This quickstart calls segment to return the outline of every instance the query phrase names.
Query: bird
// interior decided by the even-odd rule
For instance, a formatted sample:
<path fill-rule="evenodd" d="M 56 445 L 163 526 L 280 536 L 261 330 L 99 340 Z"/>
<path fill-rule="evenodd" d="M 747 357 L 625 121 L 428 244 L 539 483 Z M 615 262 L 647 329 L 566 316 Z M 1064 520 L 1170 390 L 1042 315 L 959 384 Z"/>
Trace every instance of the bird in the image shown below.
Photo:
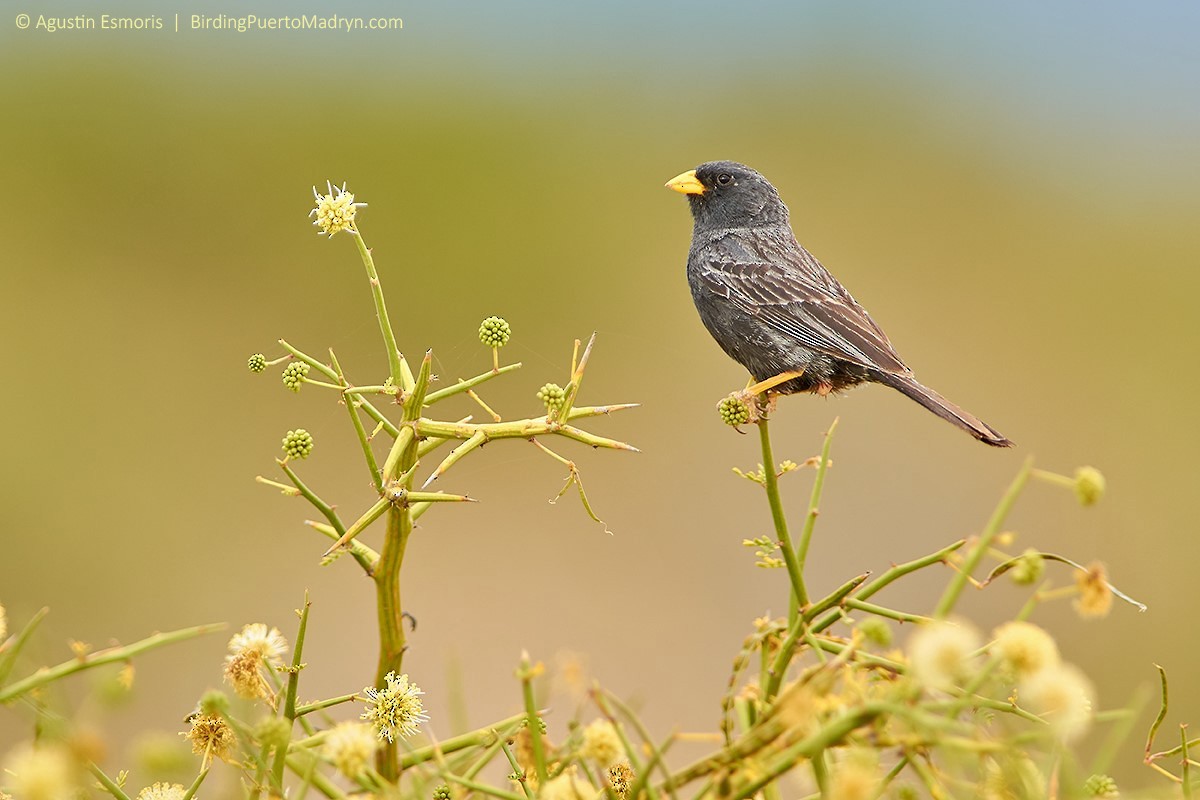
<path fill-rule="evenodd" d="M 687 262 L 687 280 L 702 323 L 724 351 L 749 371 L 758 383 L 751 393 L 813 393 L 824 396 L 867 383 L 879 383 L 893 388 L 985 444 L 1008 448 L 1014 443 L 985 422 L 918 382 L 880 327 L 832 274 L 796 240 L 789 218 L 789 212 L 775 187 L 760 173 L 742 163 L 714 160 L 682 173 L 666 183 L 666 187 L 687 196 L 694 224 Z"/>

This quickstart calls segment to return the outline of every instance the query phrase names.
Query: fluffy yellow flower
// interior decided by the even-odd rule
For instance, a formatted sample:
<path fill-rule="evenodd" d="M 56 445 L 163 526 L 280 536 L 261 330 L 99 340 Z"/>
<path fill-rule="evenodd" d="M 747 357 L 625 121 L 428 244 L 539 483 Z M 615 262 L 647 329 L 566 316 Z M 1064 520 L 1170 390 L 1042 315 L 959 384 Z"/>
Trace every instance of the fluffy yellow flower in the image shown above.
<path fill-rule="evenodd" d="M 369 707 L 359 717 L 374 724 L 379 738 L 394 742 L 396 736 L 406 737 L 416 732 L 420 724 L 429 720 L 419 697 L 424 693 L 416 684 L 410 683 L 407 673 L 397 677 L 393 671 L 385 676 L 386 687 L 382 689 L 368 687 L 363 690 L 369 701 Z"/>
<path fill-rule="evenodd" d="M 1055 641 L 1045 630 L 1028 622 L 1012 621 L 999 626 L 994 632 L 996 652 L 1017 677 L 1027 676 L 1037 672 L 1046 667 L 1056 666 L 1059 662 L 1059 655 Z"/>
<path fill-rule="evenodd" d="M 152 785 L 141 790 L 137 796 L 137 800 L 182 800 L 186 793 L 186 788 L 180 784 L 172 784 L 157 782 Z"/>
<path fill-rule="evenodd" d="M 597 719 L 583 729 L 583 744 L 581 752 L 584 758 L 594 762 L 601 768 L 606 768 L 622 757 L 624 753 L 621 741 L 613 723 L 607 720 Z"/>
<path fill-rule="evenodd" d="M 538 794 L 540 800 L 594 800 L 597 791 L 577 776 L 575 768 L 571 767 L 552 780 L 548 781 Z"/>
<path fill-rule="evenodd" d="M 1018 697 L 1021 704 L 1047 721 L 1058 736 L 1065 741 L 1072 741 L 1084 733 L 1092 720 L 1094 691 L 1090 682 L 1078 668 L 1068 664 L 1061 664 L 1043 669 L 1027 678 L 1018 685 Z"/>
<path fill-rule="evenodd" d="M 64 747 L 52 744 L 38 747 L 25 746 L 17 750 L 9 757 L 0 773 L 6 776 L 8 786 L 19 800 L 59 800 L 77 795 L 81 788 L 79 771 Z"/>
<path fill-rule="evenodd" d="M 357 234 L 354 224 L 358 207 L 365 207 L 367 203 L 355 203 L 353 194 L 346 191 L 345 184 L 337 188 L 327 181 L 328 194 L 322 195 L 313 186 L 313 192 L 316 199 L 316 207 L 310 211 L 309 217 L 315 217 L 313 224 L 320 228 L 319 234 L 332 236 L 341 231 Z"/>
<path fill-rule="evenodd" d="M 353 779 L 366 767 L 378 747 L 379 739 L 370 725 L 353 722 L 345 722 L 338 725 L 328 732 L 323 744 L 323 753 L 343 775 Z"/>
<path fill-rule="evenodd" d="M 961 677 L 969 671 L 974 653 L 980 646 L 979 634 L 969 625 L 944 622 L 937 622 L 921 626 L 913 635 L 908 644 L 909 658 L 914 677 L 927 688 L 946 689 L 959 684 Z"/>

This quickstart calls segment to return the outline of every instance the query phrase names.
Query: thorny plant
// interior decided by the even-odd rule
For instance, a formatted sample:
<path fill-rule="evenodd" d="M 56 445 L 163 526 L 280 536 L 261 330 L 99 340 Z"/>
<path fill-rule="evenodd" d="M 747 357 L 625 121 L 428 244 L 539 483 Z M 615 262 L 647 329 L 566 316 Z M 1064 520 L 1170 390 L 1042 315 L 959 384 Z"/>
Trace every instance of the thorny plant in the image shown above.
<path fill-rule="evenodd" d="M 310 503 L 323 519 L 306 523 L 333 542 L 323 557 L 328 564 L 347 552 L 376 585 L 380 653 L 373 687 L 305 704 L 297 700 L 310 604 L 304 597 L 290 663 L 281 631 L 256 622 L 232 637 L 223 675 L 236 694 L 253 705 L 234 706 L 222 692 L 207 692 L 189 718 L 186 736 L 201 763 L 189 785 L 155 782 L 137 793 L 138 800 L 184 800 L 195 796 L 218 758 L 239 772 L 243 797 L 374 796 L 442 800 L 491 797 L 500 800 L 676 800 L 685 789 L 698 798 L 800 797 L 1065 798 L 1118 796 L 1106 773 L 1134 721 L 1137 707 L 1098 711 L 1087 677 L 1061 659 L 1053 637 L 1029 620 L 1044 603 L 1070 597 L 1081 616 L 1104 616 L 1115 597 L 1142 607 L 1113 587 L 1100 563 L 1087 565 L 1033 548 L 1011 554 L 1015 534 L 1005 529 L 1007 516 L 1032 477 L 1073 490 L 1083 506 L 1097 502 L 1105 487 L 1101 473 L 1085 466 L 1069 478 L 1024 464 L 980 533 L 883 571 L 854 576 L 823 597 L 812 597 L 805 577 L 837 420 L 827 431 L 820 454 L 801 463 L 775 460 L 770 436 L 771 398 L 735 393 L 718 404 L 725 423 L 757 426 L 763 462 L 754 471 L 735 471 L 764 491 L 773 533 L 745 539 L 761 568 L 784 570 L 788 615 L 758 618 L 737 655 L 719 708 L 718 749 L 682 767 L 668 759 L 673 746 L 696 735 L 677 732 L 656 740 L 629 705 L 595 685 L 586 692 L 596 719 L 568 721 L 565 738 L 555 745 L 534 692 L 546 669 L 526 654 L 516 668 L 523 712 L 439 742 L 423 731 L 422 690 L 401 670 L 407 644 L 401 595 L 403 556 L 415 522 L 436 505 L 468 502 L 468 495 L 428 490 L 457 463 L 493 439 L 524 439 L 565 466 L 588 514 L 595 518 L 574 464 L 545 445 L 552 435 L 599 448 L 634 450 L 630 445 L 590 433 L 575 423 L 633 405 L 579 406 L 576 401 L 595 339 L 576 344 L 565 388 L 549 382 L 537 393 L 546 414 L 505 422 L 475 389 L 521 366 L 500 363 L 499 351 L 512 334 L 506 321 L 491 316 L 480 327 L 480 340 L 492 349 L 492 369 L 434 390 L 430 352 L 413 368 L 397 348 L 378 272 L 356 222 L 361 204 L 343 187 L 329 187 L 312 212 L 322 234 L 349 233 L 366 269 L 389 368 L 382 384 L 351 383 L 332 350 L 325 362 L 282 340 L 283 357 L 251 356 L 251 372 L 283 364 L 283 383 L 296 392 L 308 384 L 333 391 L 346 410 L 378 499 L 349 522 L 297 474 L 297 465 L 316 445 L 306 429 L 288 430 L 278 466 L 285 480 L 257 479 Z M 72 659 L 10 682 L 9 676 L 46 611 L 40 611 L 8 640 L 0 607 L 0 704 L 21 703 L 32 710 L 39 741 L 10 755 L 0 786 L 22 800 L 77 796 L 98 790 L 128 800 L 126 770 L 110 777 L 67 720 L 47 703 L 44 689 L 72 674 L 109 664 L 122 665 L 115 682 L 128 689 L 134 657 L 154 648 L 218 630 L 220 624 L 190 628 L 95 652 L 76 642 Z M 1014 617 L 985 636 L 954 614 L 967 587 L 985 588 L 1002 576 L 1031 589 Z M 877 595 L 919 573 L 934 581 L 949 574 L 935 607 L 924 613 L 885 605 Z M 1153 738 L 1167 711 L 1164 672 L 1162 710 L 1147 741 L 1145 761 L 1191 793 L 1189 742 L 1152 754 Z M 814 474 L 809 505 L 798 527 L 788 525 L 779 479 L 806 467 Z M 489 421 L 437 420 L 429 412 L 441 401 L 461 393 L 477 402 Z M 1107 723 L 1108 735 L 1085 770 L 1072 746 L 1096 723 Z M 357 700 L 367 703 L 357 720 L 334 722 L 327 710 Z M 376 552 L 358 537 L 382 519 L 383 548 Z M 914 628 L 901 649 L 891 644 L 896 625 Z M 486 777 L 500 763 L 509 774 L 502 786 Z M 1158 763 L 1182 755 L 1181 777 Z M 455 446 L 434 464 L 431 455 L 453 442 Z M 243 717 L 247 706 L 263 715 L 254 723 Z M 996 564 L 986 576 L 976 578 L 986 560 Z M 1062 570 L 1063 581 L 1050 578 L 1050 566 Z"/>

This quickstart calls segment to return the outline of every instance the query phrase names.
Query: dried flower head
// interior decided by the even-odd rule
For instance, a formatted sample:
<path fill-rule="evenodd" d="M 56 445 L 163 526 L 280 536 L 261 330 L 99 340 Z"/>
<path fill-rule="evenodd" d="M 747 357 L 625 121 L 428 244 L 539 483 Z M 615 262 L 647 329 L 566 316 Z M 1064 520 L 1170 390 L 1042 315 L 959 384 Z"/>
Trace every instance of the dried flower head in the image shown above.
<path fill-rule="evenodd" d="M 323 754 L 346 777 L 353 779 L 365 768 L 378 748 L 379 740 L 371 726 L 355 722 L 345 722 L 338 725 L 328 732 L 323 744 Z"/>
<path fill-rule="evenodd" d="M 24 746 L 13 752 L 6 761 L 0 774 L 5 776 L 8 787 L 19 800 L 58 800 L 75 796 L 81 789 L 80 773 L 65 747 L 57 744 L 50 744 L 36 747 Z"/>
<path fill-rule="evenodd" d="M 583 729 L 583 744 L 581 753 L 584 758 L 594 762 L 601 768 L 606 768 L 616 762 L 624 753 L 621 741 L 617 731 L 613 723 L 605 719 L 596 719 Z"/>
<path fill-rule="evenodd" d="M 253 623 L 245 626 L 240 633 L 233 635 L 228 646 L 231 653 L 225 658 L 224 679 L 231 684 L 238 696 L 248 699 L 273 699 L 273 693 L 263 674 L 263 670 L 279 663 L 287 648 L 287 642 L 277 628 L 269 628 L 263 623 Z"/>
<path fill-rule="evenodd" d="M 320 194 L 314 185 L 313 191 L 316 201 L 316 207 L 310 211 L 309 217 L 315 217 L 313 225 L 320 228 L 319 234 L 332 236 L 341 231 L 356 234 L 355 219 L 358 208 L 365 207 L 367 203 L 355 203 L 354 194 L 346 191 L 345 183 L 339 188 L 327 181 L 327 195 Z"/>
<path fill-rule="evenodd" d="M 608 783 L 620 799 L 625 800 L 629 797 L 629 792 L 635 780 L 635 775 L 629 763 L 623 761 L 610 766 L 607 772 Z"/>
<path fill-rule="evenodd" d="M 970 625 L 945 622 L 938 622 L 922 626 L 912 635 L 908 647 L 912 673 L 917 680 L 929 688 L 945 689 L 957 685 L 962 677 L 970 668 L 973 654 L 979 647 L 979 635 Z"/>
<path fill-rule="evenodd" d="M 181 800 L 186 794 L 187 790 L 182 784 L 172 784 L 160 782 L 156 782 L 150 786 L 142 789 L 137 796 L 137 800 Z"/>
<path fill-rule="evenodd" d="M 204 757 L 204 765 L 208 764 L 215 755 L 228 763 L 232 760 L 237 742 L 236 735 L 224 718 L 218 715 L 202 713 L 197 713 L 190 718 L 191 728 L 187 733 L 181 734 L 191 742 L 193 753 Z"/>
<path fill-rule="evenodd" d="M 407 674 L 396 676 L 394 672 L 389 672 L 385 677 L 386 687 L 381 689 L 367 687 L 363 690 L 368 698 L 369 706 L 359 717 L 373 724 L 380 739 L 384 739 L 390 743 L 395 741 L 396 736 L 406 737 L 416 732 L 421 723 L 428 721 L 429 717 L 424 711 L 420 697 L 424 693 L 416 684 L 410 682 Z"/>
<path fill-rule="evenodd" d="M 1055 666 L 1059 663 L 1059 655 L 1055 641 L 1045 630 L 1031 623 L 1020 621 L 1013 621 L 1002 624 L 994 630 L 996 652 L 1017 677 L 1023 677 L 1034 674 L 1044 668 Z"/>
<path fill-rule="evenodd" d="M 1082 506 L 1089 506 L 1095 504 L 1101 499 L 1106 487 L 1106 482 L 1101 472 L 1094 467 L 1084 466 L 1075 470 L 1075 493 Z"/>
<path fill-rule="evenodd" d="M 1079 594 L 1074 603 L 1075 608 L 1081 617 L 1088 618 L 1104 617 L 1109 613 L 1114 598 L 1111 587 L 1107 580 L 1106 568 L 1099 562 L 1092 562 L 1085 571 L 1076 572 L 1076 584 Z"/>
<path fill-rule="evenodd" d="M 1072 741 L 1086 731 L 1092 719 L 1094 691 L 1089 680 L 1078 668 L 1068 664 L 1061 664 L 1041 670 L 1020 683 L 1018 689 L 1020 702 L 1031 711 L 1042 717 L 1049 723 L 1053 731 L 1064 741 Z"/>

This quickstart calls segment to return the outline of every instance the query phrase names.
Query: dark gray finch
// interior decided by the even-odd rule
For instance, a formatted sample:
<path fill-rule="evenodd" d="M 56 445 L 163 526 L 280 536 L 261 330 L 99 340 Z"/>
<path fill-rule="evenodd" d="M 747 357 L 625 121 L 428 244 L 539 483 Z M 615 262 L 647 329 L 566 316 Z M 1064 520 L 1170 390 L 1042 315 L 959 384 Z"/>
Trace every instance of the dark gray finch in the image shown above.
<path fill-rule="evenodd" d="M 851 295 L 796 239 L 789 223 L 789 212 L 775 188 L 757 171 L 733 161 L 708 162 L 669 181 L 666 186 L 687 196 L 695 223 L 687 263 L 687 278 L 700 319 L 723 350 L 749 371 L 757 382 L 781 381 L 769 390 L 784 394 L 811 392 L 824 396 L 870 381 L 890 386 L 989 446 L 1008 447 L 1014 443 L 987 424 L 918 382 L 883 332 Z"/>

